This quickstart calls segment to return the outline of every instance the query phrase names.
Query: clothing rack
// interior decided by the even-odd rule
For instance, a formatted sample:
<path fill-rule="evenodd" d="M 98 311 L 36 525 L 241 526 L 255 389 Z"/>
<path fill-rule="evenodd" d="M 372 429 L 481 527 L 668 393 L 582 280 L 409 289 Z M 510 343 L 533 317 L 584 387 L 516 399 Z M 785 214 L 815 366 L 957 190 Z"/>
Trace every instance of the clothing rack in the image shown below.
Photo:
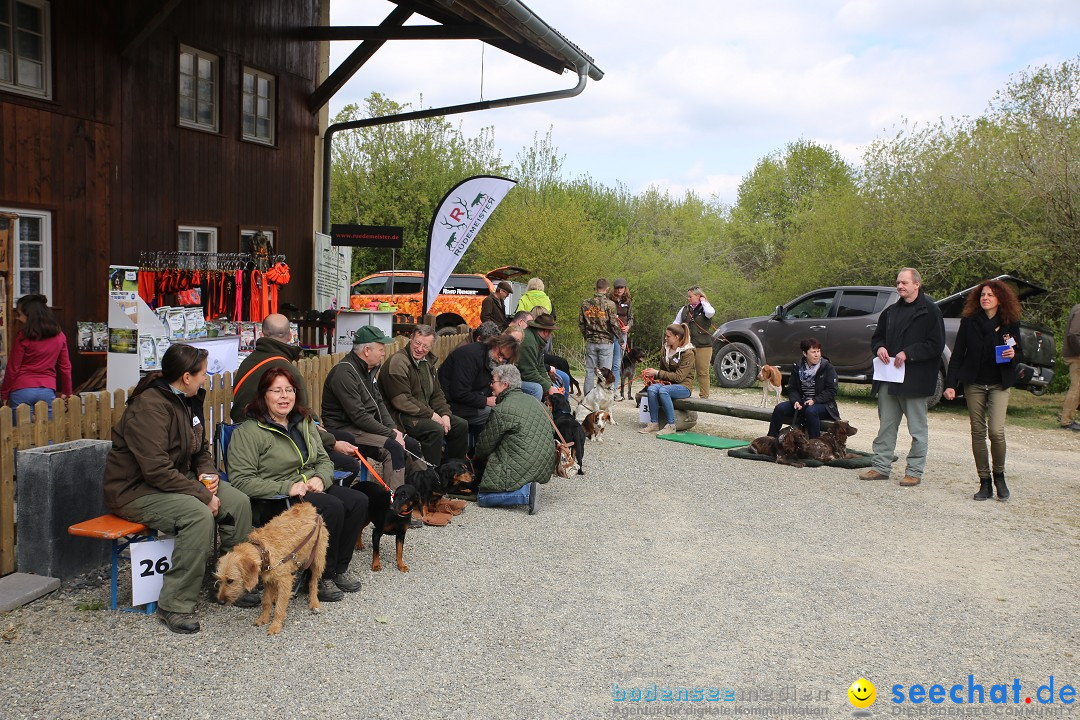
<path fill-rule="evenodd" d="M 153 271 L 174 270 L 196 270 L 221 271 L 254 270 L 265 272 L 272 266 L 287 259 L 284 254 L 215 252 L 175 251 L 140 251 L 139 265 L 141 269 Z"/>

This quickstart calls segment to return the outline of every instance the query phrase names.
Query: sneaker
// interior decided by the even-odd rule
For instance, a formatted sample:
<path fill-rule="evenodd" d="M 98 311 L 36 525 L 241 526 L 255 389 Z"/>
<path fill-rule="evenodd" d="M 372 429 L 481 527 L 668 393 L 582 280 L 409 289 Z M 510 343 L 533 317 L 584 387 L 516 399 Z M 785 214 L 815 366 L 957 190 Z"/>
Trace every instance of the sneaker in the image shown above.
<path fill-rule="evenodd" d="M 639 433 L 644 434 L 650 434 L 659 432 L 660 428 L 658 423 L 654 423 L 650 422 L 643 428 L 638 431 Z"/>
<path fill-rule="evenodd" d="M 1074 421 L 1068 425 L 1062 426 L 1065 429 L 1071 430 L 1076 432 L 1080 432 L 1080 422 Z"/>
<path fill-rule="evenodd" d="M 234 606 L 238 608 L 253 608 L 261 605 L 261 594 L 258 592 L 250 592 L 243 595 L 235 601 Z"/>
<path fill-rule="evenodd" d="M 337 588 L 346 593 L 353 593 L 361 590 L 361 581 L 348 578 L 344 573 L 338 573 L 333 576 L 332 581 Z"/>
<path fill-rule="evenodd" d="M 171 612 L 163 609 L 159 606 L 156 611 L 157 618 L 171 631 L 180 634 L 192 634 L 200 631 L 200 625 L 194 613 L 187 613 Z"/>
<path fill-rule="evenodd" d="M 859 474 L 859 479 L 867 481 L 882 480 L 888 479 L 889 475 L 883 474 L 872 468 L 871 468 Z"/>
<path fill-rule="evenodd" d="M 317 596 L 320 601 L 325 602 L 336 602 L 341 601 L 344 597 L 344 592 L 328 579 L 324 578 L 319 581 Z"/>
<path fill-rule="evenodd" d="M 528 515 L 535 515 L 537 511 L 536 505 L 540 492 L 538 483 L 534 481 L 530 483 L 530 489 L 528 507 Z"/>
<path fill-rule="evenodd" d="M 921 482 L 921 478 L 908 475 L 906 475 L 899 483 L 900 486 L 909 487 L 918 486 Z"/>

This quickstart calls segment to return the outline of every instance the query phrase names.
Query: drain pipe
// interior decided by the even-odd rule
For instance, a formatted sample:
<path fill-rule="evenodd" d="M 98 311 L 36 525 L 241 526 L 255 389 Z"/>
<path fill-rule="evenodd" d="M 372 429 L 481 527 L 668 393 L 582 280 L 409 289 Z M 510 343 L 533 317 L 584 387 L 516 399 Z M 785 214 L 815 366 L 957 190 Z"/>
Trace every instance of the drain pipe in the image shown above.
<path fill-rule="evenodd" d="M 528 104 L 573 97 L 584 91 L 589 75 L 590 65 L 578 69 L 578 82 L 575 87 L 568 89 L 499 99 L 396 114 L 334 124 L 329 126 L 324 133 L 323 147 L 322 228 L 323 234 L 330 235 L 331 230 L 330 215 L 330 193 L 332 146 L 333 135 L 340 131 L 362 128 L 433 117 Z"/>

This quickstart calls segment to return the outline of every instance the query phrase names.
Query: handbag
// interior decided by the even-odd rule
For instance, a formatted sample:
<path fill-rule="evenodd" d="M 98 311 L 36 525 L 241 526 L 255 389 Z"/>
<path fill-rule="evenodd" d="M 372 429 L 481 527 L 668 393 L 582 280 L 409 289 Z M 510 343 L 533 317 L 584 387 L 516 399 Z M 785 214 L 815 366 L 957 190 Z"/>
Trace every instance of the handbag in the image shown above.
<path fill-rule="evenodd" d="M 554 430 L 558 438 L 555 442 L 557 453 L 555 469 L 555 473 L 558 477 L 569 478 L 574 473 L 576 466 L 572 450 L 573 443 L 566 442 L 561 433 L 555 424 L 550 414 L 545 413 Z"/>

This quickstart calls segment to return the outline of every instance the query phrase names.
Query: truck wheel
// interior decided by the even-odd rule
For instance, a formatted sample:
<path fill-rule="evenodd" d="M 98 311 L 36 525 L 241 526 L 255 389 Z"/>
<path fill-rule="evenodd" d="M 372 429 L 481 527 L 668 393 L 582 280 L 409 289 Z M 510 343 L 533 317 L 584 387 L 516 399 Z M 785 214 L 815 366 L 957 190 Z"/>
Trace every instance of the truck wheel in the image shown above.
<path fill-rule="evenodd" d="M 752 349 L 744 343 L 732 342 L 723 346 L 714 353 L 713 366 L 720 385 L 725 388 L 744 388 L 750 386 L 756 378 L 757 366 L 756 356 Z"/>
<path fill-rule="evenodd" d="M 945 380 L 944 372 L 939 369 L 937 376 L 934 392 L 930 396 L 927 401 L 927 410 L 931 409 L 937 405 L 942 399 L 942 394 L 944 390 Z"/>

